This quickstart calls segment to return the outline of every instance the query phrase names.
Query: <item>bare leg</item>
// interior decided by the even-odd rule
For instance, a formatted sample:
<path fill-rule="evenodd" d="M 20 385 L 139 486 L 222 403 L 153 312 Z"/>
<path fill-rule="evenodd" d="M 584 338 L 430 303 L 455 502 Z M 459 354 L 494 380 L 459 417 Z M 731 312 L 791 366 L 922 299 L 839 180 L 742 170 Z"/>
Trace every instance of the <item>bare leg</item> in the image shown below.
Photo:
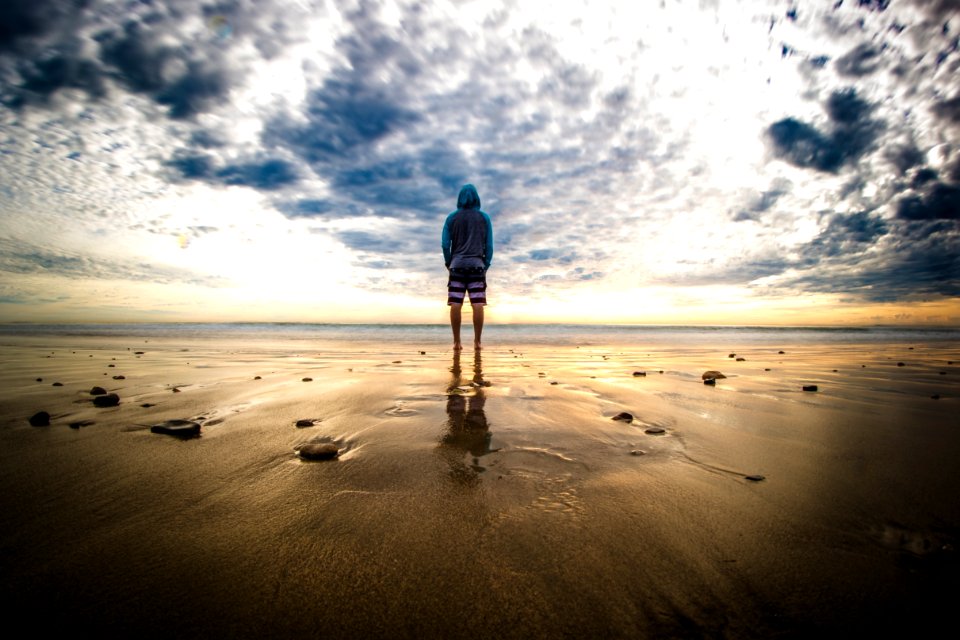
<path fill-rule="evenodd" d="M 450 319 L 454 342 L 453 347 L 454 351 L 460 351 L 462 347 L 460 335 L 462 304 L 450 304 Z"/>
<path fill-rule="evenodd" d="M 472 304 L 473 315 L 474 337 L 474 342 L 475 350 L 481 350 L 481 337 L 484 320 L 484 306 L 481 304 Z"/>

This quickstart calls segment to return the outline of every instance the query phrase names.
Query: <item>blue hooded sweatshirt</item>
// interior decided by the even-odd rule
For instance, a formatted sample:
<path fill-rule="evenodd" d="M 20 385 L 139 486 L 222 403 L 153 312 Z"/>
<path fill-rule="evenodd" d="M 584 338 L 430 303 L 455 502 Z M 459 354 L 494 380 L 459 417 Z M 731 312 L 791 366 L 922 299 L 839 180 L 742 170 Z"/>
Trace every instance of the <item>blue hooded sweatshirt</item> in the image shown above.
<path fill-rule="evenodd" d="M 441 242 L 446 266 L 451 269 L 461 269 L 481 267 L 485 270 L 489 268 L 493 258 L 493 232 L 491 218 L 480 209 L 480 199 L 476 188 L 471 184 L 465 184 L 458 195 L 457 210 L 448 215 L 443 228 Z"/>

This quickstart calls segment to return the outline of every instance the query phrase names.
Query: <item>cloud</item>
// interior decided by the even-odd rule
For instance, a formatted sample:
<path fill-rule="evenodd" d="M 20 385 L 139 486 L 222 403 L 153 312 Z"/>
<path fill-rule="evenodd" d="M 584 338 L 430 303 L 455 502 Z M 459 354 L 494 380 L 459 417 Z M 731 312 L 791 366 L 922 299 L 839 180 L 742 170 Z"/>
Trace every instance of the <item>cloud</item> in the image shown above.
<path fill-rule="evenodd" d="M 767 131 L 775 156 L 802 168 L 811 168 L 825 172 L 836 172 L 847 163 L 857 160 L 870 150 L 882 131 L 882 123 L 873 119 L 870 105 L 858 96 L 854 88 L 846 88 L 830 93 L 824 108 L 829 118 L 829 131 L 822 132 L 813 126 L 793 118 L 785 118 L 771 125 Z"/>
<path fill-rule="evenodd" d="M 144 279 L 165 261 L 156 234 L 194 238 L 191 248 L 274 241 L 305 234 L 356 271 L 355 287 L 383 291 L 396 281 L 423 282 L 442 271 L 438 234 L 462 183 L 475 183 L 494 222 L 497 278 L 512 292 L 537 294 L 588 286 L 629 290 L 663 282 L 681 286 L 715 283 L 774 293 L 828 292 L 874 300 L 880 295 L 945 297 L 955 290 L 960 149 L 953 142 L 960 123 L 960 54 L 951 4 L 943 1 L 835 3 L 831 0 L 779 8 L 763 3 L 662 4 L 631 13 L 631 3 L 601 3 L 585 11 L 559 5 L 547 13 L 531 13 L 524 3 L 295 2 L 268 0 L 118 2 L 107 0 L 10 0 L 0 8 L 0 118 L 3 208 L 0 236 L 8 241 L 37 225 L 26 212 L 45 211 L 57 236 L 28 248 L 12 246 L 5 274 L 46 272 L 68 278 L 90 277 Z M 59 249 L 56 238 L 73 234 L 95 247 L 104 228 L 148 251 L 141 264 Z M 191 271 L 157 268 L 154 282 L 193 281 Z M 245 216 L 220 217 L 222 202 L 249 207 Z"/>
<path fill-rule="evenodd" d="M 0 272 L 16 276 L 31 275 L 44 275 L 67 279 L 120 280 L 161 284 L 196 284 L 206 286 L 221 286 L 224 282 L 220 277 L 200 276 L 188 270 L 154 263 L 110 258 L 72 251 L 54 249 L 0 237 Z"/>

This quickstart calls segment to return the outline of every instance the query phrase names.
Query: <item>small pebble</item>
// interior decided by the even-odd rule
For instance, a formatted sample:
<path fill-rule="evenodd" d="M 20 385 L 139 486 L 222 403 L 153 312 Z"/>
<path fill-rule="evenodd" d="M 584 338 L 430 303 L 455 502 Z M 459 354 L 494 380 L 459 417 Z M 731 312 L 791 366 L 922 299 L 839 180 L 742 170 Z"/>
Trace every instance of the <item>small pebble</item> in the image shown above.
<path fill-rule="evenodd" d="M 938 400 L 942 397 L 938 394 L 935 394 L 931 396 L 931 399 Z"/>
<path fill-rule="evenodd" d="M 120 399 L 118 395 L 114 393 L 110 393 L 105 395 L 100 395 L 94 398 L 93 403 L 95 407 L 111 407 L 119 405 Z"/>
<path fill-rule="evenodd" d="M 802 388 L 803 391 L 810 392 L 814 392 L 818 391 L 818 386 L 816 385 L 804 385 Z"/>
<path fill-rule="evenodd" d="M 736 360 L 738 362 L 742 362 L 746 360 L 744 357 L 737 357 Z"/>
<path fill-rule="evenodd" d="M 36 382 L 43 382 L 43 378 L 36 378 Z"/>
<path fill-rule="evenodd" d="M 73 429 L 80 429 L 81 427 L 85 427 L 94 424 L 94 420 L 81 420 L 79 421 L 71 422 L 68 426 Z"/>
<path fill-rule="evenodd" d="M 330 443 L 309 443 L 302 446 L 298 451 L 299 456 L 304 459 L 311 460 L 330 460 L 336 458 L 339 452 L 339 448 L 335 445 Z"/>
<path fill-rule="evenodd" d="M 301 419 L 296 422 L 296 427 L 311 427 L 315 424 L 313 420 L 307 419 Z"/>
<path fill-rule="evenodd" d="M 108 392 L 104 388 L 97 386 L 93 386 L 89 392 L 90 395 L 94 395 L 96 396 L 100 395 L 104 395 Z"/>
<path fill-rule="evenodd" d="M 897 365 L 899 367 L 904 367 L 905 365 L 905 363 L 903 362 L 898 362 Z"/>
<path fill-rule="evenodd" d="M 633 418 L 634 418 L 632 414 L 625 412 L 621 412 L 612 417 L 612 420 L 623 421 L 628 422 L 632 422 Z"/>
<path fill-rule="evenodd" d="M 635 377 L 646 377 L 646 373 L 641 371 L 634 371 L 632 375 Z"/>
<path fill-rule="evenodd" d="M 29 418 L 29 424 L 32 426 L 50 426 L 50 414 L 45 411 L 39 411 Z"/>
<path fill-rule="evenodd" d="M 261 376 L 258 375 L 253 378 L 254 380 L 258 380 L 262 379 Z"/>
<path fill-rule="evenodd" d="M 667 431 L 663 428 L 659 427 L 648 427 L 644 432 L 651 435 L 660 435 L 665 433 Z"/>
<path fill-rule="evenodd" d="M 56 382 L 52 383 L 52 386 L 57 387 L 62 387 L 63 385 L 63 383 L 59 382 Z"/>
<path fill-rule="evenodd" d="M 716 386 L 716 379 L 712 378 L 707 378 L 703 380 L 703 384 L 705 385 L 712 386 Z"/>
<path fill-rule="evenodd" d="M 748 475 L 743 477 L 745 477 L 745 479 L 756 482 L 762 481 L 766 478 L 762 475 Z"/>
<path fill-rule="evenodd" d="M 643 450 L 635 449 L 629 453 L 633 456 L 641 456 L 646 454 Z"/>
<path fill-rule="evenodd" d="M 120 375 L 113 376 L 113 379 L 116 380 L 124 380 L 125 378 L 125 376 L 121 375 Z"/>
<path fill-rule="evenodd" d="M 304 377 L 303 379 L 302 377 L 302 382 L 311 382 L 314 380 L 310 377 Z"/>
<path fill-rule="evenodd" d="M 183 438 L 191 438 L 200 435 L 200 424 L 193 421 L 177 419 L 172 419 L 159 424 L 152 425 L 150 428 L 151 433 L 163 434 Z"/>

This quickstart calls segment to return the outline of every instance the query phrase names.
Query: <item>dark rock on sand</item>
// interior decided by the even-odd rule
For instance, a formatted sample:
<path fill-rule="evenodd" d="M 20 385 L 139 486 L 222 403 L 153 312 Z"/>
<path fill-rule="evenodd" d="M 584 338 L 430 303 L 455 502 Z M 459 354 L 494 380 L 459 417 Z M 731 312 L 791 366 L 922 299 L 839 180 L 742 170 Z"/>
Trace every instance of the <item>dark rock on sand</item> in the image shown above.
<path fill-rule="evenodd" d="M 938 400 L 942 397 L 938 394 L 935 394 L 931 396 L 931 399 Z"/>
<path fill-rule="evenodd" d="M 149 408 L 155 406 L 155 404 L 151 403 L 144 403 L 140 405 L 143 408 Z"/>
<path fill-rule="evenodd" d="M 777 354 L 785 354 L 785 351 L 781 350 L 777 352 L 779 353 Z"/>
<path fill-rule="evenodd" d="M 660 427 L 648 427 L 644 432 L 651 435 L 658 435 L 665 434 L 666 430 Z"/>
<path fill-rule="evenodd" d="M 95 407 L 111 407 L 119 405 L 120 399 L 118 395 L 114 393 L 110 393 L 105 395 L 100 395 L 94 398 L 93 403 Z"/>
<path fill-rule="evenodd" d="M 748 475 L 743 477 L 745 477 L 745 479 L 755 482 L 757 482 L 765 480 L 765 476 L 761 475 Z"/>
<path fill-rule="evenodd" d="M 137 351 L 136 350 L 135 355 L 142 355 L 146 352 L 141 351 Z"/>
<path fill-rule="evenodd" d="M 304 377 L 303 379 L 302 377 L 302 382 L 311 382 L 314 380 L 310 377 Z"/>
<path fill-rule="evenodd" d="M 262 377 L 258 375 L 253 378 L 254 380 L 258 380 L 262 379 Z"/>
<path fill-rule="evenodd" d="M 121 375 L 120 375 L 113 376 L 113 379 L 116 380 L 124 380 L 125 378 L 125 376 Z"/>
<path fill-rule="evenodd" d="M 704 380 L 711 379 L 723 379 L 727 377 L 719 371 L 712 370 L 708 370 L 702 374 L 701 378 Z"/>
<path fill-rule="evenodd" d="M 32 426 L 50 426 L 50 414 L 45 411 L 39 411 L 29 418 L 29 424 Z"/>
<path fill-rule="evenodd" d="M 298 451 L 300 457 L 307 460 L 330 460 L 336 458 L 339 452 L 339 448 L 335 445 L 331 443 L 309 443 L 302 446 Z"/>
<path fill-rule="evenodd" d="M 905 365 L 905 363 L 903 362 L 898 362 L 897 365 L 899 367 L 904 367 Z"/>
<path fill-rule="evenodd" d="M 57 387 L 62 387 L 63 385 L 63 383 L 59 382 L 56 382 L 52 383 L 52 386 Z"/>
<path fill-rule="evenodd" d="M 641 456 L 646 454 L 643 450 L 635 449 L 629 453 L 633 456 Z"/>
<path fill-rule="evenodd" d="M 107 364 L 108 368 L 112 368 L 116 366 L 113 364 Z"/>
<path fill-rule="evenodd" d="M 736 356 L 736 354 L 734 353 L 730 353 L 728 356 L 728 358 L 735 358 Z"/>
<path fill-rule="evenodd" d="M 744 357 L 737 357 L 735 360 L 738 362 L 742 362 L 746 360 Z"/>
<path fill-rule="evenodd" d="M 703 384 L 705 385 L 712 386 L 716 386 L 716 379 L 714 378 L 707 378 L 703 380 Z"/>
<path fill-rule="evenodd" d="M 632 422 L 634 417 L 632 414 L 625 412 L 621 412 L 612 417 L 612 420 L 623 421 L 628 422 Z"/>
<path fill-rule="evenodd" d="M 200 424 L 189 420 L 172 419 L 158 424 L 152 425 L 149 430 L 154 433 L 169 435 L 182 438 L 190 438 L 200 435 Z"/>
<path fill-rule="evenodd" d="M 296 427 L 311 427 L 315 424 L 314 420 L 310 419 L 301 419 L 296 422 Z"/>
<path fill-rule="evenodd" d="M 646 377 L 646 372 L 640 371 L 634 371 L 632 375 L 635 377 Z"/>
<path fill-rule="evenodd" d="M 43 378 L 36 378 L 36 382 L 43 382 Z"/>
<path fill-rule="evenodd" d="M 818 391 L 818 386 L 816 385 L 804 385 L 802 388 L 803 391 L 810 392 L 814 392 Z"/>
<path fill-rule="evenodd" d="M 94 420 L 81 420 L 79 421 L 71 422 L 68 426 L 73 429 L 78 429 L 95 424 Z"/>
<path fill-rule="evenodd" d="M 107 392 L 104 388 L 97 386 L 93 386 L 89 392 L 90 395 L 98 396 L 107 394 Z"/>

